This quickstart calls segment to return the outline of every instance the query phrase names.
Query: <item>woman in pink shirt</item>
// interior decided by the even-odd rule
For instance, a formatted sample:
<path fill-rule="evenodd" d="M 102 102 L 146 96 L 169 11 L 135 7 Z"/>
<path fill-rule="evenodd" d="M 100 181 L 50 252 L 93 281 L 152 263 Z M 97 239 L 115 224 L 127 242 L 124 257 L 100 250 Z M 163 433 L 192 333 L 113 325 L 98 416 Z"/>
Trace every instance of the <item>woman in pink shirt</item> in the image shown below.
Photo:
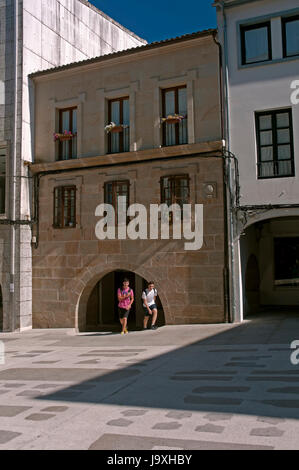
<path fill-rule="evenodd" d="M 117 292 L 119 304 L 118 305 L 118 310 L 120 322 L 122 326 L 122 330 L 121 334 L 123 335 L 128 333 L 127 324 L 128 318 L 132 305 L 134 301 L 134 295 L 133 290 L 129 288 L 129 280 L 124 278 L 122 289 L 118 289 L 118 292 Z"/>

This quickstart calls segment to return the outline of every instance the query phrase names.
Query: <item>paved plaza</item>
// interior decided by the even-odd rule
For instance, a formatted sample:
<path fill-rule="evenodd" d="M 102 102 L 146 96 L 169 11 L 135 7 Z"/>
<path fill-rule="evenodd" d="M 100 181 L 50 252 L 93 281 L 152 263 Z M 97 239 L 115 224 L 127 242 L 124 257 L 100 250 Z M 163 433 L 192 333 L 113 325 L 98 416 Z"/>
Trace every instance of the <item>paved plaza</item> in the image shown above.
<path fill-rule="evenodd" d="M 0 334 L 0 339 L 5 344 L 5 364 L 0 366 L 0 449 L 73 449 L 128 450 L 257 449 L 297 449 L 299 445 L 299 365 L 292 365 L 290 344 L 299 337 L 299 313 L 293 312 L 280 313 L 272 312 L 236 325 L 207 325 L 167 326 L 155 331 L 136 331 L 124 336 L 107 332 L 77 334 L 72 330 L 36 330 L 23 333 Z"/>

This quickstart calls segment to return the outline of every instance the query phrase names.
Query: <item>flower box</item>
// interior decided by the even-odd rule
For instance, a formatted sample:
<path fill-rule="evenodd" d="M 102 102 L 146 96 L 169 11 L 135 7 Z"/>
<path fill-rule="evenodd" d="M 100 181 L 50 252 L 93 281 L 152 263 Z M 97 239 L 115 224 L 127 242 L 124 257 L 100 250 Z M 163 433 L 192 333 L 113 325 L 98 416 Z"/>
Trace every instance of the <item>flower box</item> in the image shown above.
<path fill-rule="evenodd" d="M 172 124 L 176 124 L 179 123 L 187 117 L 183 115 L 173 114 L 175 115 L 170 115 L 165 118 L 163 118 L 161 119 L 162 123 Z"/>
<path fill-rule="evenodd" d="M 74 134 L 70 131 L 64 131 L 64 133 L 54 133 L 54 139 L 55 143 L 57 141 L 63 142 L 64 141 L 69 141 L 73 139 L 77 135 L 76 133 Z"/>
<path fill-rule="evenodd" d="M 107 134 L 112 133 L 120 133 L 124 131 L 124 129 L 128 128 L 130 126 L 121 124 L 118 125 L 112 122 L 111 123 L 106 126 L 105 125 L 105 130 Z"/>

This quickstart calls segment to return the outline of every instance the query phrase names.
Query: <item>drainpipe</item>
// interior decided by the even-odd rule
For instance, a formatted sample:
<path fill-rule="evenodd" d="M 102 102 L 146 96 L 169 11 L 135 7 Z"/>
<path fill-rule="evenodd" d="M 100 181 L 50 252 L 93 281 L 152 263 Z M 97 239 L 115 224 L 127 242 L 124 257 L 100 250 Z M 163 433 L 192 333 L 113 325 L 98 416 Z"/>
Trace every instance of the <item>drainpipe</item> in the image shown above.
<path fill-rule="evenodd" d="M 234 287 L 234 276 L 235 254 L 233 239 L 234 229 L 234 217 L 233 213 L 234 201 L 234 188 L 232 182 L 232 158 L 226 158 L 226 174 L 228 190 L 227 205 L 228 224 L 227 228 L 228 244 L 229 248 L 228 253 L 228 258 L 229 274 L 228 272 L 229 283 L 230 315 L 229 321 L 234 322 L 236 318 L 236 295 Z M 223 96 L 224 109 L 223 116 L 224 122 L 223 127 L 224 131 L 223 150 L 224 155 L 232 156 L 234 157 L 230 150 L 229 116 L 229 108 L 230 104 L 229 100 L 228 69 L 228 52 L 227 29 L 227 21 L 224 1 L 222 0 L 217 3 L 217 7 L 220 8 L 223 22 L 223 54 L 222 58 L 223 78 Z M 234 159 L 234 165 L 238 164 Z"/>
<path fill-rule="evenodd" d="M 19 29 L 19 1 L 16 0 L 14 4 L 15 5 L 14 12 L 15 40 L 14 49 L 14 69 L 15 74 L 14 87 L 14 128 L 13 141 L 11 165 L 11 176 L 10 180 L 12 185 L 10 195 L 10 219 L 14 222 L 16 219 L 16 175 L 17 147 L 18 125 L 18 51 Z M 16 327 L 15 310 L 16 299 L 15 298 L 15 263 L 16 257 L 15 253 L 16 243 L 16 224 L 11 224 L 10 247 L 10 297 L 11 319 L 11 331 L 14 331 Z"/>

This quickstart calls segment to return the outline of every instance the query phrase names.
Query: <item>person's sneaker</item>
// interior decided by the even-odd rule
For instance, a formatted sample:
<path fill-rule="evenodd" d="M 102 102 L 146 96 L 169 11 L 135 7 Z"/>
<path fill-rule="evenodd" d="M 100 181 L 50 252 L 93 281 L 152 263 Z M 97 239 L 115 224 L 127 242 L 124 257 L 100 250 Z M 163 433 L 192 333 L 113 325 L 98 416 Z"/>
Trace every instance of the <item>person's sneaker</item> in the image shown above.
<path fill-rule="evenodd" d="M 123 331 L 122 330 L 121 335 L 124 335 L 126 333 Z"/>
<path fill-rule="evenodd" d="M 151 328 L 151 330 L 157 330 L 158 328 L 156 325 L 152 325 Z"/>
<path fill-rule="evenodd" d="M 128 334 L 128 329 L 126 327 L 124 333 L 127 334 Z"/>

